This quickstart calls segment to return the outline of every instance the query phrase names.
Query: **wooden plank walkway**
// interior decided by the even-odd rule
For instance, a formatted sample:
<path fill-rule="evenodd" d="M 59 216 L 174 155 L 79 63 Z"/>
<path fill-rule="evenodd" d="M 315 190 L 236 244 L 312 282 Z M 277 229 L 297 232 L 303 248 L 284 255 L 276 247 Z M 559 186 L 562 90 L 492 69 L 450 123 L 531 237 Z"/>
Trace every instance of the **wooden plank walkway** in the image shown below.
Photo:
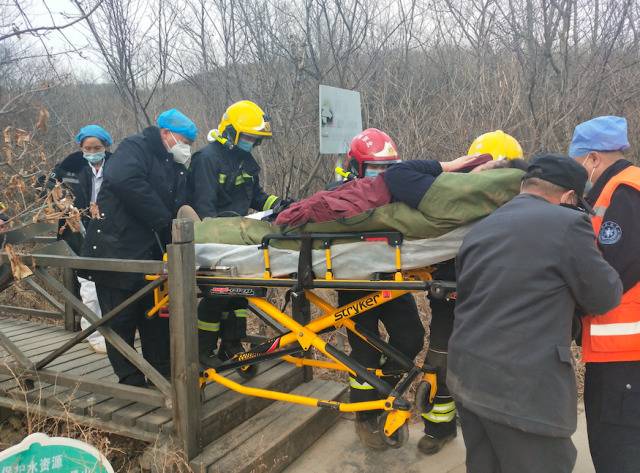
<path fill-rule="evenodd" d="M 92 393 L 55 383 L 35 382 L 33 389 L 25 390 L 12 375 L 0 374 L 0 406 L 47 416 L 70 419 L 79 423 L 146 441 L 154 441 L 172 434 L 173 428 L 172 411 L 165 407 L 159 407 L 103 394 Z M 224 434 L 268 405 L 269 401 L 240 396 L 219 385 L 211 384 L 205 389 L 202 410 L 203 442 L 205 444 Z M 38 361 L 74 336 L 61 326 L 0 316 L 0 331 L 16 344 L 31 361 Z M 106 355 L 96 353 L 84 342 L 75 346 L 47 366 L 48 370 L 105 381 L 118 382 Z M 274 361 L 260 365 L 259 375 L 247 382 L 235 373 L 228 376 L 235 381 L 263 388 L 277 388 L 286 391 L 293 389 L 302 381 L 302 370 L 285 363 Z M 13 360 L 10 355 L 0 348 L 0 367 Z M 140 343 L 136 340 L 136 348 L 140 352 Z"/>
<path fill-rule="evenodd" d="M 245 396 L 212 383 L 199 392 L 199 366 L 197 349 L 195 257 L 193 223 L 183 218 L 172 222 L 172 244 L 167 246 L 168 262 L 87 258 L 75 256 L 63 240 L 22 255 L 32 268 L 35 276 L 25 282 L 55 308 L 56 312 L 0 305 L 0 407 L 22 411 L 40 419 L 55 418 L 157 444 L 169 440 L 183 452 L 186 460 L 214 472 L 218 461 L 240 455 L 244 470 L 278 473 L 306 447 L 300 441 L 313 442 L 337 416 L 337 411 L 307 408 L 307 412 L 262 398 Z M 77 343 L 84 334 L 72 333 L 78 329 L 76 316 L 81 315 L 95 326 L 117 316 L 122 309 L 166 281 L 171 301 L 170 340 L 172 379 L 167 380 L 140 356 L 140 344 L 130 347 L 107 326 L 103 331 L 106 338 L 153 382 L 153 389 L 119 385 L 106 355 L 95 353 L 87 343 Z M 163 275 L 140 290 L 100 319 L 79 300 L 73 289 L 75 282 L 74 269 Z M 228 379 L 255 388 L 284 392 L 322 392 L 330 399 L 338 399 L 345 387 L 321 380 L 311 381 L 311 371 L 275 359 L 260 364 L 258 374 L 248 381 L 235 372 L 224 374 Z M 271 442 L 248 442 L 240 452 L 237 443 L 228 440 L 241 438 L 257 416 L 261 419 L 274 415 L 278 432 L 270 431 Z M 44 230 L 35 223 L 6 233 L 9 243 L 20 243 L 31 240 Z M 221 445 L 229 449 L 229 455 L 207 460 Z M 308 305 L 303 305 L 299 313 L 302 323 L 308 322 Z M 261 459 L 282 459 L 284 455 L 288 460 L 275 462 L 265 469 Z M 41 318 L 61 317 L 65 325 L 54 325 Z M 52 268 L 62 269 L 63 283 L 48 270 Z M 0 264 L 9 262 L 9 255 L 0 251 Z M 38 317 L 34 320 L 15 319 L 15 314 Z M 202 453 L 201 462 L 193 460 Z M 23 374 L 17 377 L 12 370 Z"/>

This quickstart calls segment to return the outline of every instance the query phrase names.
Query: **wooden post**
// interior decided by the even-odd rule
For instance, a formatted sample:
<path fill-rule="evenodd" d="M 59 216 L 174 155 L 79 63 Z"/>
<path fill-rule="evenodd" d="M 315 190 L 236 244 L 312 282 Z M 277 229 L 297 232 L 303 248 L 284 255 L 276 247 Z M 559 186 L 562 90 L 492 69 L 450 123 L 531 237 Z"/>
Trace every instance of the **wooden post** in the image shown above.
<path fill-rule="evenodd" d="M 179 446 L 183 449 L 188 461 L 199 454 L 201 449 L 201 405 L 199 387 L 199 371 L 196 311 L 194 230 L 192 221 L 185 219 L 173 220 L 172 237 L 173 244 L 168 245 L 168 261 L 169 301 L 171 344 L 171 367 L 173 402 L 173 421 L 178 437 Z"/>
<path fill-rule="evenodd" d="M 79 321 L 76 325 L 75 317 L 75 313 L 73 307 L 70 303 L 65 301 L 64 308 L 64 322 L 65 330 L 73 332 L 79 328 Z M 76 288 L 76 282 L 74 273 L 73 269 L 69 268 L 63 268 L 63 283 L 66 289 L 73 294 L 77 294 Z"/>

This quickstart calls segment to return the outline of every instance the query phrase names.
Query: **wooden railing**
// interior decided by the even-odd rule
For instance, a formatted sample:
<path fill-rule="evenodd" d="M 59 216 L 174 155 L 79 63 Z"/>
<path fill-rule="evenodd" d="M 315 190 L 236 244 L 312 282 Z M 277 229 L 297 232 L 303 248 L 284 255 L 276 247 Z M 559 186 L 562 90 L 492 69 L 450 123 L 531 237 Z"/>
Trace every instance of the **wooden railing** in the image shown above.
<path fill-rule="evenodd" d="M 64 241 L 55 242 L 39 251 L 19 254 L 23 263 L 32 268 L 34 274 L 23 281 L 56 309 L 51 311 L 0 304 L 0 312 L 18 315 L 63 317 L 66 331 L 77 331 L 78 325 L 75 314 L 85 318 L 91 325 L 39 360 L 31 360 L 0 329 L 0 345 L 13 357 L 13 362 L 0 367 L 0 372 L 7 374 L 19 373 L 21 379 L 49 382 L 124 399 L 172 409 L 175 439 L 189 460 L 201 451 L 200 395 L 198 383 L 199 369 L 197 350 L 197 332 L 195 278 L 195 257 L 193 239 L 193 222 L 186 220 L 174 220 L 172 229 L 173 243 L 167 246 L 168 262 L 154 261 L 85 258 L 73 255 Z M 133 348 L 109 327 L 109 322 L 118 316 L 124 309 L 152 291 L 168 280 L 170 303 L 171 381 L 167 380 Z M 50 363 L 98 330 L 110 344 L 143 373 L 156 389 L 136 387 L 79 376 L 74 376 L 48 369 Z M 129 273 L 159 274 L 163 276 L 147 284 L 114 309 L 100 317 L 94 313 L 73 293 L 75 269 Z M 6 242 L 21 243 L 48 240 L 40 236 L 43 228 L 40 223 L 0 235 Z M 63 273 L 62 283 L 50 273 L 50 268 L 61 268 Z M 0 252 L 0 263 L 8 264 L 9 260 L 7 253 Z M 61 301 L 51 294 L 56 293 Z"/>

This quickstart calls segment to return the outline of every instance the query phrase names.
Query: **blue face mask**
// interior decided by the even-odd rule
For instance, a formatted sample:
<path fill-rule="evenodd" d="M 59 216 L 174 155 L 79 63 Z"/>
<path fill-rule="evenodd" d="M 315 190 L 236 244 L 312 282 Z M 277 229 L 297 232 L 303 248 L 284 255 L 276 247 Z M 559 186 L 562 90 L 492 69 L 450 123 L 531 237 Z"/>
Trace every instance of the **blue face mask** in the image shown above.
<path fill-rule="evenodd" d="M 236 146 L 240 149 L 244 151 L 249 153 L 251 152 L 253 147 L 254 147 L 254 144 L 255 143 L 240 139 L 237 144 Z"/>
<path fill-rule="evenodd" d="M 365 169 L 364 177 L 367 178 L 372 178 L 376 177 L 384 171 L 381 169 Z"/>
<path fill-rule="evenodd" d="M 83 157 L 91 164 L 96 164 L 104 160 L 106 155 L 105 151 L 101 152 L 95 153 L 83 153 Z"/>

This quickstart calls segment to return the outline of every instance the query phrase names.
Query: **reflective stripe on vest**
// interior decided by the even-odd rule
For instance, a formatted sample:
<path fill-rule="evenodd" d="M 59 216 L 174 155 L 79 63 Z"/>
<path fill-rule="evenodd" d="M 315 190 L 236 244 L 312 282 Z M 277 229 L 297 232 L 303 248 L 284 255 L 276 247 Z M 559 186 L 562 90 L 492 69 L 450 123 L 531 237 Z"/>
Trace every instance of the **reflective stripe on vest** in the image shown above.
<path fill-rule="evenodd" d="M 623 294 L 620 305 L 605 314 L 598 316 L 587 316 L 583 318 L 582 347 L 582 356 L 584 362 L 607 362 L 640 360 L 640 282 Z M 591 219 L 593 229 L 597 239 L 603 222 L 604 216 L 609 206 L 615 190 L 621 185 L 626 185 L 640 192 L 640 167 L 630 166 L 611 178 L 606 184 L 594 206 L 595 215 Z"/>
<path fill-rule="evenodd" d="M 235 185 L 238 186 L 243 184 L 247 181 L 251 181 L 253 180 L 253 176 L 247 173 L 243 172 L 242 171 L 241 175 L 238 175 L 235 180 Z"/>
<path fill-rule="evenodd" d="M 627 335 L 640 334 L 640 322 L 631 322 L 627 323 L 596 324 L 591 324 L 590 331 L 591 336 Z"/>

